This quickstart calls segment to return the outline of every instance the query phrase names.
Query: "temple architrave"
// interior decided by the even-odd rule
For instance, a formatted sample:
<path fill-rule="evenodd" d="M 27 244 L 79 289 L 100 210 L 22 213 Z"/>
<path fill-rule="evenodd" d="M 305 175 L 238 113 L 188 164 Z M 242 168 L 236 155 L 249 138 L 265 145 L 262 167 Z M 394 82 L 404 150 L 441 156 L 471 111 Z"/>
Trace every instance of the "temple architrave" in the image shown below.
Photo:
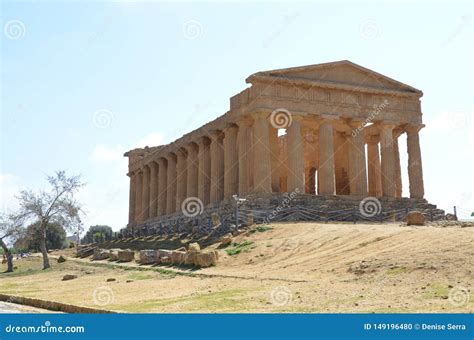
<path fill-rule="evenodd" d="M 402 196 L 402 171 L 408 171 L 409 199 L 423 203 L 424 191 L 419 132 L 423 127 L 420 100 L 423 94 L 420 90 L 348 61 L 343 61 L 266 71 L 253 74 L 245 80 L 250 86 L 230 99 L 230 110 L 218 118 L 166 145 L 141 148 L 128 151 L 125 155 L 129 160 L 130 195 L 129 202 L 129 227 L 159 220 L 181 213 L 182 203 L 189 198 L 199 199 L 204 207 L 215 206 L 233 200 L 232 196 L 245 197 L 249 195 L 266 197 L 270 194 L 294 192 L 325 197 L 341 196 L 360 200 L 366 197 L 397 200 Z M 404 133 L 407 137 L 408 169 L 401 169 L 398 139 Z"/>

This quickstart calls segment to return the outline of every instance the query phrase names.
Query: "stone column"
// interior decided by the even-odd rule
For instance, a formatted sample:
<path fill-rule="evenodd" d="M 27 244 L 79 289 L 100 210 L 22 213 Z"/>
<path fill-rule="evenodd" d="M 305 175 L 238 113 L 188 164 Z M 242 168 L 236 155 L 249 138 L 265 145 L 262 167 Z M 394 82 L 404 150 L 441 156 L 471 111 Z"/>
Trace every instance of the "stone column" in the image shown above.
<path fill-rule="evenodd" d="M 406 128 L 407 138 L 408 166 L 409 185 L 410 195 L 411 198 L 416 198 L 420 199 L 424 197 L 424 186 L 423 179 L 422 162 L 420 145 L 419 140 L 419 131 L 424 125 L 418 125 L 416 126 L 409 126 Z"/>
<path fill-rule="evenodd" d="M 237 144 L 237 126 L 231 125 L 226 128 L 224 132 L 225 136 L 223 143 L 224 143 L 224 198 L 229 198 L 233 195 L 238 193 L 238 176 L 239 162 Z"/>
<path fill-rule="evenodd" d="M 271 193 L 271 164 L 269 140 L 269 123 L 264 114 L 256 114 L 254 117 L 255 121 L 253 126 L 254 130 L 254 140 L 253 144 L 254 156 L 253 162 L 254 166 L 253 180 L 254 184 L 253 192 L 260 193 Z"/>
<path fill-rule="evenodd" d="M 159 190 L 158 197 L 157 216 L 162 216 L 166 214 L 167 208 L 167 161 L 163 158 L 159 158 L 158 163 L 159 170 L 158 173 L 158 186 Z"/>
<path fill-rule="evenodd" d="M 401 133 L 400 131 L 395 131 L 394 129 L 393 136 L 393 146 L 394 152 L 395 174 L 395 197 L 402 197 L 402 185 L 401 170 L 400 157 L 399 150 L 398 137 L 399 137 Z"/>
<path fill-rule="evenodd" d="M 179 149 L 177 152 L 177 181 L 176 179 L 177 184 L 176 201 L 176 207 L 175 211 L 181 211 L 181 203 L 186 199 L 187 195 L 187 158 L 186 160 L 187 155 L 185 149 Z"/>
<path fill-rule="evenodd" d="M 318 183 L 319 195 L 334 195 L 335 185 L 334 163 L 333 146 L 333 128 L 331 123 L 327 122 L 323 122 L 319 128 L 319 153 L 320 155 L 319 160 Z"/>
<path fill-rule="evenodd" d="M 378 197 L 382 196 L 380 162 L 378 141 L 380 137 L 373 135 L 369 136 L 367 145 L 368 159 L 368 195 L 374 197 Z"/>
<path fill-rule="evenodd" d="M 301 118 L 293 115 L 291 125 L 287 127 L 287 137 L 288 146 L 287 144 L 288 173 L 287 188 L 288 192 L 292 192 L 299 191 L 299 193 L 305 193 L 304 153 L 303 140 L 301 134 Z"/>
<path fill-rule="evenodd" d="M 155 162 L 151 162 L 150 165 L 150 193 L 149 218 L 154 218 L 157 216 L 158 198 L 158 166 Z"/>
<path fill-rule="evenodd" d="M 198 197 L 198 177 L 199 169 L 198 164 L 199 166 L 198 157 L 198 146 L 194 143 L 190 143 L 187 148 L 188 153 L 187 160 L 187 197 Z"/>
<path fill-rule="evenodd" d="M 376 162 L 375 166 L 376 186 L 376 195 L 377 197 L 381 197 L 383 196 L 382 185 L 382 174 L 380 156 L 380 149 L 379 145 L 377 145 L 378 157 L 378 162 Z"/>
<path fill-rule="evenodd" d="M 136 176 L 133 172 L 128 174 L 128 175 L 130 179 L 129 196 L 129 220 L 128 224 L 132 226 L 135 222 L 135 203 L 136 205 L 135 198 Z"/>
<path fill-rule="evenodd" d="M 198 149 L 199 147 L 198 155 L 198 159 L 199 163 L 198 165 L 199 169 L 198 178 L 198 198 L 206 205 L 210 203 L 210 194 L 211 172 L 210 150 L 209 139 L 206 137 L 201 137 L 198 141 Z"/>
<path fill-rule="evenodd" d="M 222 135 L 221 131 L 214 131 L 210 134 L 211 138 L 211 144 L 210 148 L 211 152 L 211 203 L 216 203 L 221 201 L 224 197 L 224 156 L 224 152 L 222 144 Z"/>
<path fill-rule="evenodd" d="M 272 192 L 280 192 L 280 166 L 279 161 L 280 149 L 279 144 L 278 129 L 274 128 L 273 126 L 269 126 L 269 139 L 270 151 L 271 173 L 271 184 Z"/>
<path fill-rule="evenodd" d="M 335 141 L 334 145 L 335 171 L 335 175 L 336 195 L 350 195 L 349 172 L 349 143 L 345 132 L 336 132 L 334 137 Z"/>
<path fill-rule="evenodd" d="M 176 169 L 177 161 L 177 156 L 171 152 L 167 157 L 167 195 L 166 214 L 173 214 L 176 210 L 176 201 L 177 185 L 176 181 L 177 177 L 177 167 Z"/>
<path fill-rule="evenodd" d="M 351 122 L 350 127 L 352 128 L 351 135 L 348 139 L 349 145 L 349 172 L 350 194 L 354 196 L 367 196 L 367 184 L 366 165 L 365 146 L 364 133 L 361 127 L 364 124 L 361 122 Z"/>
<path fill-rule="evenodd" d="M 145 221 L 149 218 L 150 198 L 150 168 L 146 165 L 143 170 L 142 194 L 142 220 Z"/>
<path fill-rule="evenodd" d="M 382 195 L 385 197 L 395 197 L 395 166 L 394 162 L 393 139 L 393 131 L 394 125 L 386 125 L 384 124 L 380 126 L 380 136 L 381 158 L 382 184 Z"/>
<path fill-rule="evenodd" d="M 239 175 L 238 184 L 238 195 L 245 195 L 249 193 L 249 185 L 250 165 L 253 165 L 250 156 L 249 158 L 251 146 L 250 139 L 250 134 L 252 123 L 251 119 L 243 119 L 239 121 L 238 140 L 238 154 L 239 162 L 238 177 Z"/>
<path fill-rule="evenodd" d="M 136 187 L 135 186 L 136 191 L 135 194 L 136 198 L 135 215 L 135 219 L 137 223 L 142 222 L 143 220 L 142 202 L 143 198 L 142 189 L 143 191 L 143 174 L 142 170 L 138 170 L 140 171 L 135 175 L 137 176 Z"/>

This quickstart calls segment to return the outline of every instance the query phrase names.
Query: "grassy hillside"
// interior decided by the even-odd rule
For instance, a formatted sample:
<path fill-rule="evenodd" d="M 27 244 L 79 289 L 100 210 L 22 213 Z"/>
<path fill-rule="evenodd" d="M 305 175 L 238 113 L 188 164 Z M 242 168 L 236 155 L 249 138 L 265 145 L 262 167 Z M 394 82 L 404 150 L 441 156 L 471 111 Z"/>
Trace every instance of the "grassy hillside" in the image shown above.
<path fill-rule="evenodd" d="M 131 312 L 474 312 L 474 272 L 474 228 L 407 227 L 396 224 L 373 225 L 298 223 L 294 224 L 275 224 L 268 228 L 259 228 L 236 237 L 230 246 L 220 250 L 221 257 L 217 267 L 193 270 L 182 268 L 158 266 L 141 266 L 137 264 L 113 264 L 106 261 L 91 262 L 87 259 L 70 259 L 59 265 L 54 261 L 52 270 L 42 271 L 39 257 L 16 261 L 17 271 L 12 274 L 0 274 L 0 292 L 63 302 L 79 305 Z M 69 281 L 60 281 L 64 274 L 75 274 L 79 278 Z M 116 281 L 107 282 L 110 277 Z"/>

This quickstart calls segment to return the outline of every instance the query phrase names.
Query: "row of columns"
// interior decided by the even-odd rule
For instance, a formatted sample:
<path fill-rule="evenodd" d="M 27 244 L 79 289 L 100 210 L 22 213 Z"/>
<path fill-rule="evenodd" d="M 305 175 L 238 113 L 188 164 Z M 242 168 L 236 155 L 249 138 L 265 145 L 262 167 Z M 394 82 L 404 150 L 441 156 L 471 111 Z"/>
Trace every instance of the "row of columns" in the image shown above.
<path fill-rule="evenodd" d="M 215 130 L 193 142 L 148 164 L 138 171 L 130 174 L 130 192 L 129 223 L 143 222 L 148 219 L 168 215 L 180 210 L 182 202 L 188 197 L 198 197 L 204 205 L 218 202 L 235 194 L 244 195 L 250 192 L 265 193 L 280 191 L 279 176 L 276 168 L 280 166 L 276 157 L 275 144 L 279 141 L 264 114 L 240 120 L 237 125 L 231 123 L 223 130 Z M 318 126 L 319 140 L 318 155 L 319 159 L 318 174 L 318 194 L 323 195 L 334 195 L 342 192 L 357 196 L 368 196 L 401 197 L 401 174 L 398 144 L 398 137 L 401 132 L 395 129 L 395 125 L 379 124 L 377 135 L 370 135 L 367 139 L 367 160 L 365 150 L 366 137 L 362 131 L 355 133 L 336 133 L 333 120 L 324 120 Z M 302 118 L 295 116 L 286 132 L 287 149 L 286 192 L 305 192 L 305 173 L 304 142 L 302 134 Z M 410 198 L 423 198 L 424 194 L 421 155 L 418 132 L 420 127 L 409 126 L 405 130 L 407 134 L 408 166 Z M 361 125 L 353 121 L 349 126 L 352 130 Z"/>

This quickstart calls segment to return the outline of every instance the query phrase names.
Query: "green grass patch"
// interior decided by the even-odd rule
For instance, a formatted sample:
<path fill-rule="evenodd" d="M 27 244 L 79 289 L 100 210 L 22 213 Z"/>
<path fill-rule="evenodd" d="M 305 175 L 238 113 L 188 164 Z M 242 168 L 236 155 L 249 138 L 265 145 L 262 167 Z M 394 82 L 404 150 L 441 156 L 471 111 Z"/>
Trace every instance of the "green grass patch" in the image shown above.
<path fill-rule="evenodd" d="M 190 276 L 194 276 L 192 273 L 180 272 L 169 270 L 164 268 L 154 267 L 150 267 L 128 266 L 123 266 L 119 264 L 109 263 L 101 263 L 85 262 L 81 262 L 77 261 L 76 263 L 84 266 L 99 267 L 103 267 L 113 269 L 121 269 L 125 271 L 152 271 L 157 272 L 161 274 L 166 278 L 173 278 L 177 275 Z"/>
<path fill-rule="evenodd" d="M 261 225 L 257 226 L 257 227 L 250 230 L 249 233 L 262 232 L 268 231 L 273 229 L 273 228 L 266 225 Z"/>
<path fill-rule="evenodd" d="M 225 249 L 226 253 L 229 255 L 236 255 L 242 252 L 247 252 L 254 248 L 255 246 L 253 241 L 244 241 L 240 243 L 233 242 L 230 248 Z"/>
<path fill-rule="evenodd" d="M 428 286 L 423 294 L 423 298 L 428 299 L 444 298 L 445 300 L 448 296 L 450 290 L 448 286 L 442 284 L 436 283 L 434 283 L 429 286 Z"/>
<path fill-rule="evenodd" d="M 2 278 L 19 277 L 40 274 L 46 274 L 52 270 L 52 269 L 43 270 L 42 268 L 43 266 L 42 259 L 37 257 L 31 257 L 18 260 L 14 260 L 14 271 L 9 273 L 4 272 L 0 272 L 0 279 Z M 54 260 L 50 258 L 51 267 L 53 268 L 58 267 L 58 264 L 54 262 Z"/>
<path fill-rule="evenodd" d="M 4 272 L 0 273 L 0 278 L 5 277 L 5 278 L 12 277 L 19 277 L 32 275 L 41 274 L 47 273 L 50 269 L 44 270 L 43 271 L 41 267 L 37 269 L 30 268 L 26 269 L 18 268 L 13 271 L 14 272 L 6 273 Z"/>
<path fill-rule="evenodd" d="M 263 232 L 268 231 L 273 229 L 274 228 L 265 225 L 261 225 L 259 226 L 258 226 L 254 229 L 258 232 Z"/>
<path fill-rule="evenodd" d="M 174 298 L 167 298 L 155 300 L 151 300 L 130 304 L 115 305 L 112 307 L 129 312 L 146 312 L 166 309 L 175 306 L 186 306 L 186 311 L 197 312 L 207 311 L 212 312 L 219 311 L 224 312 L 229 312 L 245 310 L 251 302 L 249 296 L 248 298 L 244 289 L 231 289 L 222 291 L 207 293 L 199 293 L 194 296 L 186 296 Z"/>

